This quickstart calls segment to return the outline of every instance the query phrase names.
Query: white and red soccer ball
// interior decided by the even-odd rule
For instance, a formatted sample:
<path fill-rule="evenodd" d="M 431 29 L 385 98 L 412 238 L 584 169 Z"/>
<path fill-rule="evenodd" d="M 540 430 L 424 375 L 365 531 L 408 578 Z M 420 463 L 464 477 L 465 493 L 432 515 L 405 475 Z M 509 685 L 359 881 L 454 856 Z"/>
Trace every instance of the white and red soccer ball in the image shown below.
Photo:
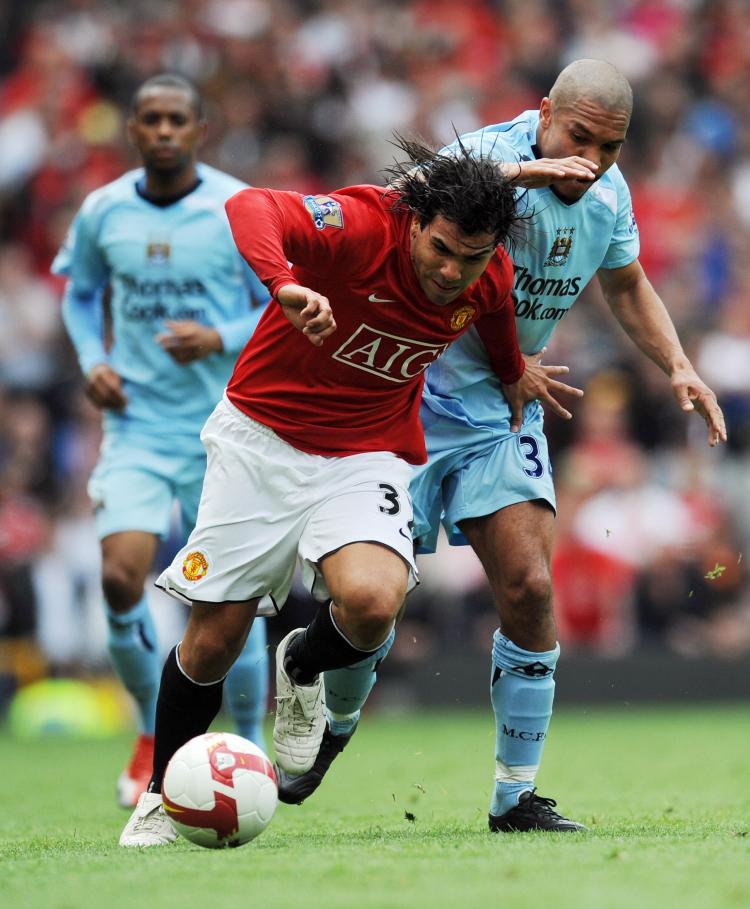
<path fill-rule="evenodd" d="M 177 751 L 169 762 L 162 785 L 163 806 L 177 832 L 196 844 L 210 848 L 219 848 L 242 845 L 260 834 L 272 820 L 278 801 L 278 791 L 275 773 L 271 762 L 261 749 L 248 740 L 234 734 L 218 732 L 200 735 L 190 740 Z"/>

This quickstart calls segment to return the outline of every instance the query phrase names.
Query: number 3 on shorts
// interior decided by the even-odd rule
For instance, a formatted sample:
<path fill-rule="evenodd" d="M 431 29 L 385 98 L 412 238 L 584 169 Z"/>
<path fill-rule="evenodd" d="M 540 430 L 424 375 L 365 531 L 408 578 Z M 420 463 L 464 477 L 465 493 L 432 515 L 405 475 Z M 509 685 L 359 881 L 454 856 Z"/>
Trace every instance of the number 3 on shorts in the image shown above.
<path fill-rule="evenodd" d="M 402 508 L 398 496 L 398 491 L 392 485 L 384 483 L 380 483 L 379 488 L 384 491 L 384 498 L 390 507 L 379 506 L 379 510 L 384 513 L 392 516 L 398 514 Z"/>
<path fill-rule="evenodd" d="M 523 468 L 525 474 L 530 477 L 535 478 L 541 477 L 544 472 L 544 467 L 539 458 L 539 450 L 538 445 L 534 437 L 529 435 L 523 435 L 518 438 L 518 443 L 524 458 L 533 466 Z"/>

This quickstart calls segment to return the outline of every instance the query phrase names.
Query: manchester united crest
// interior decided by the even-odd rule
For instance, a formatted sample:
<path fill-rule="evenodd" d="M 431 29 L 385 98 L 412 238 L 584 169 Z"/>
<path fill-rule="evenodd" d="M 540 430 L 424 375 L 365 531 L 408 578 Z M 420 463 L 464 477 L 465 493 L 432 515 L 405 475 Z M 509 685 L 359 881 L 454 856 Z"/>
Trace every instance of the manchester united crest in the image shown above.
<path fill-rule="evenodd" d="M 208 561 L 205 555 L 201 552 L 197 550 L 188 553 L 183 562 L 182 569 L 183 575 L 185 579 L 192 582 L 196 582 L 200 580 L 206 575 L 208 568 Z"/>
<path fill-rule="evenodd" d="M 466 305 L 468 306 L 461 306 L 453 312 L 450 323 L 451 329 L 454 331 L 460 331 L 472 320 L 476 312 L 475 307 Z"/>
<path fill-rule="evenodd" d="M 544 264 L 545 267 L 556 266 L 561 266 L 566 263 L 572 248 L 575 230 L 574 226 L 567 228 L 556 228 L 556 235 Z"/>

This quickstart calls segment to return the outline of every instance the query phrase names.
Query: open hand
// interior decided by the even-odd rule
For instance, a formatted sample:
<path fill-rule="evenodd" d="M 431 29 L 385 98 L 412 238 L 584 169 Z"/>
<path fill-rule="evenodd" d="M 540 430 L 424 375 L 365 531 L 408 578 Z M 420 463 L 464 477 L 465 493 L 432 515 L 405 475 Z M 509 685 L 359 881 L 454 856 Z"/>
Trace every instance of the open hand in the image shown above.
<path fill-rule="evenodd" d="M 542 158 L 515 163 L 505 162 L 501 165 L 503 172 L 514 184 L 528 189 L 548 186 L 554 183 L 582 181 L 593 182 L 599 167 L 593 162 L 579 156 L 572 156 L 567 158 L 557 159 Z"/>
<path fill-rule="evenodd" d="M 683 412 L 697 411 L 703 418 L 708 428 L 708 444 L 712 447 L 727 441 L 727 434 L 724 416 L 714 393 L 698 376 L 692 368 L 684 368 L 675 372 L 671 377 L 672 389 Z"/>
<path fill-rule="evenodd" d="M 519 432 L 523 419 L 523 406 L 533 400 L 539 400 L 559 416 L 567 420 L 572 419 L 572 414 L 560 404 L 554 394 L 566 394 L 579 398 L 583 396 L 583 390 L 558 381 L 555 377 L 568 374 L 569 370 L 566 366 L 543 365 L 541 361 L 547 349 L 543 349 L 534 355 L 523 355 L 526 366 L 524 373 L 518 381 L 511 385 L 503 385 L 503 390 L 511 409 L 511 432 Z"/>

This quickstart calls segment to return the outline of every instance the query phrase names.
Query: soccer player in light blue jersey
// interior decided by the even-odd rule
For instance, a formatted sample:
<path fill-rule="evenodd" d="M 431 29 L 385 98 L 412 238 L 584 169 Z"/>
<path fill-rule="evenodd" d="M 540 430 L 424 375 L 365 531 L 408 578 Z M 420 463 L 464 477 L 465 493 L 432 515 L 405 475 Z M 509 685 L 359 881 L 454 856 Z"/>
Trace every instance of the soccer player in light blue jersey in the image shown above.
<path fill-rule="evenodd" d="M 125 807 L 133 806 L 151 778 L 160 660 L 144 585 L 161 539 L 168 533 L 173 502 L 179 503 L 185 536 L 195 524 L 207 459 L 199 437 L 202 426 L 221 397 L 236 358 L 255 327 L 270 295 L 235 249 L 223 203 L 245 184 L 195 160 L 206 129 L 200 98 L 193 86 L 179 76 L 163 75 L 150 78 L 136 92 L 128 125 L 129 137 L 145 165 L 88 195 L 53 265 L 53 271 L 68 277 L 63 305 L 63 319 L 76 350 L 90 400 L 104 412 L 104 438 L 100 458 L 89 484 L 102 551 L 102 578 L 109 632 L 109 650 L 114 668 L 137 704 L 141 730 L 130 764 L 118 781 L 118 801 Z M 264 620 L 254 624 L 243 653 L 227 677 L 227 703 L 241 734 L 261 745 L 268 684 Z M 103 299 L 108 292 L 113 343 L 105 343 Z"/>
<path fill-rule="evenodd" d="M 582 826 L 556 813 L 554 800 L 536 795 L 535 782 L 552 711 L 555 668 L 559 654 L 553 610 L 550 566 L 556 502 L 540 403 L 526 406 L 522 421 L 512 415 L 478 334 L 471 329 L 428 369 L 421 413 L 430 461 L 415 470 L 410 488 L 414 503 L 414 536 L 423 552 L 434 552 L 441 519 L 452 545 L 470 544 L 480 558 L 490 583 L 501 622 L 492 645 L 491 698 L 496 720 L 496 770 L 489 817 L 491 831 L 545 830 L 576 831 Z M 626 79 L 608 62 L 580 59 L 564 69 L 538 110 L 461 137 L 462 145 L 493 158 L 525 190 L 529 236 L 513 250 L 516 323 L 520 347 L 529 360 L 538 362 L 554 329 L 595 274 L 614 315 L 637 346 L 666 373 L 682 411 L 698 411 L 706 421 L 710 446 L 726 439 L 724 420 L 713 393 L 699 378 L 685 354 L 666 309 L 638 263 L 639 243 L 628 187 L 616 164 L 632 112 L 632 92 Z M 287 801 L 301 801 L 316 789 L 332 761 L 351 738 L 378 666 L 392 644 L 389 639 L 373 659 L 326 675 L 327 729 L 314 767 L 279 796 Z M 562 417 L 571 416 L 555 399 L 545 395 L 543 401 Z"/>

